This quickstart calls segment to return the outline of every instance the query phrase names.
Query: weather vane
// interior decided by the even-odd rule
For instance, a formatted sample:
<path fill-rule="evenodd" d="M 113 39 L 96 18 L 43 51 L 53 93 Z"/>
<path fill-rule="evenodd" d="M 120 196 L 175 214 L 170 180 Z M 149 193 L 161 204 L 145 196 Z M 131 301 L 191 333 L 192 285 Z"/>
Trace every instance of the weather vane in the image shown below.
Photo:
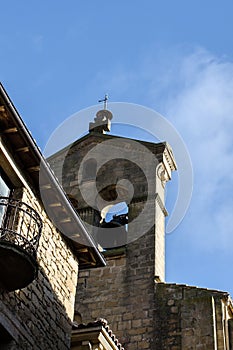
<path fill-rule="evenodd" d="M 108 94 L 105 94 L 105 95 L 104 99 L 102 99 L 98 100 L 99 104 L 101 102 L 104 102 L 104 110 L 108 109 L 107 108 Z"/>

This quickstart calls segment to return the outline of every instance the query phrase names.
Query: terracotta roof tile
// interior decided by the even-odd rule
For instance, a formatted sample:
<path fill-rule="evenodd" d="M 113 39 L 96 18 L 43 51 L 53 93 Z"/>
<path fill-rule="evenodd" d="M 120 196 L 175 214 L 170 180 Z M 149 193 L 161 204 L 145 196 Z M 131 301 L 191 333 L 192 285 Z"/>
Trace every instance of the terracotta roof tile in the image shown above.
<path fill-rule="evenodd" d="M 112 340 L 119 350 L 125 350 L 118 340 L 113 332 L 109 326 L 107 320 L 101 318 L 99 319 L 95 320 L 97 321 L 90 322 L 86 324 L 83 323 L 79 324 L 77 322 L 73 322 L 72 329 L 74 330 L 78 330 L 91 328 L 96 327 L 104 327 L 109 336 Z"/>

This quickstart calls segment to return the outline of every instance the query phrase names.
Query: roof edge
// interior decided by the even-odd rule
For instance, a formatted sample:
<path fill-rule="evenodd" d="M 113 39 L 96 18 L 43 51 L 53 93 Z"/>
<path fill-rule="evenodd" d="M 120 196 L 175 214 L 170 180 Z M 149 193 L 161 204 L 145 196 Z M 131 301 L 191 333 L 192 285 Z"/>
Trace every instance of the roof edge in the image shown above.
<path fill-rule="evenodd" d="M 39 164 L 43 169 L 54 187 L 54 189 L 61 200 L 63 204 L 65 204 L 68 211 L 73 219 L 75 223 L 78 227 L 79 231 L 82 236 L 83 241 L 87 244 L 83 245 L 91 248 L 92 254 L 94 253 L 95 262 L 97 266 L 105 266 L 106 264 L 105 259 L 99 251 L 94 241 L 90 236 L 68 198 L 67 197 L 63 189 L 59 183 L 57 179 L 52 172 L 47 162 L 36 144 L 30 132 L 20 116 L 18 112 L 6 91 L 1 82 L 0 83 L 0 93 L 5 104 L 9 110 L 14 123 L 17 127 L 19 132 L 22 133 L 24 137 L 29 145 L 31 150 L 38 161 Z M 65 235 L 64 231 L 61 233 Z"/>

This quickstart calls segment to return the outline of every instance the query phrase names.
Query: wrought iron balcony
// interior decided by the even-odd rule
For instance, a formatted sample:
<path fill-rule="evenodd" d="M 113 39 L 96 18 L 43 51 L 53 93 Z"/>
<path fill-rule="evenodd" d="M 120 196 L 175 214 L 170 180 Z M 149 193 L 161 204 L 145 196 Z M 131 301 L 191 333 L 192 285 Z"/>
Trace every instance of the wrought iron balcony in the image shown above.
<path fill-rule="evenodd" d="M 42 229 L 42 221 L 38 213 L 28 205 L 18 200 L 6 197 L 0 197 L 0 286 L 9 291 L 19 289 L 24 287 L 34 280 L 37 275 L 37 269 L 38 269 L 36 257 L 37 250 Z"/>

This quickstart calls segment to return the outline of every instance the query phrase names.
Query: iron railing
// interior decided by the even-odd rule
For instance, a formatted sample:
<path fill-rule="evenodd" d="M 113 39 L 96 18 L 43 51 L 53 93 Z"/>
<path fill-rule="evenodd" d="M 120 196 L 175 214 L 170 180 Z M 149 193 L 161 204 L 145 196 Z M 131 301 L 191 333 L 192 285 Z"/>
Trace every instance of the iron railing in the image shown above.
<path fill-rule="evenodd" d="M 18 200 L 7 197 L 0 197 L 0 242 L 3 241 L 16 246 L 25 251 L 31 255 L 36 259 L 36 254 L 42 229 L 42 221 L 39 215 L 35 210 L 25 203 Z"/>

